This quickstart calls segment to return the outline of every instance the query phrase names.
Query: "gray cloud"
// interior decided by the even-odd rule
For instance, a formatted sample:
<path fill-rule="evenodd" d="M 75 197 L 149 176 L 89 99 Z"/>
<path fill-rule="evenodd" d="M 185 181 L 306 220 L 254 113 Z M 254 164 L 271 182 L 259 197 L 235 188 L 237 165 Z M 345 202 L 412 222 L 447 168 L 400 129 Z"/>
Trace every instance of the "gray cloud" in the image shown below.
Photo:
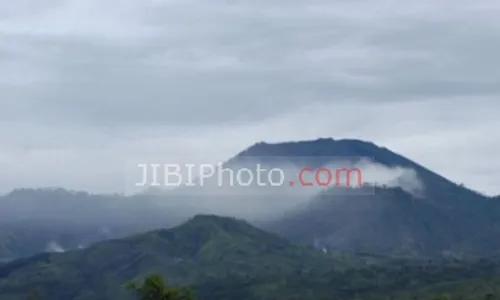
<path fill-rule="evenodd" d="M 500 72 L 497 55 L 500 51 L 500 3 L 492 0 L 471 1 L 325 1 L 204 1 L 70 0 L 44 1 L 26 0 L 0 3 L 0 134 L 2 141 L 0 148 L 0 190 L 21 186 L 59 185 L 102 191 L 122 190 L 124 161 L 170 157 L 205 157 L 216 160 L 232 155 L 255 141 L 266 140 L 308 139 L 323 136 L 360 138 L 370 140 L 404 154 L 452 179 L 489 193 L 500 193 L 496 183 L 499 176 L 497 119 Z"/>

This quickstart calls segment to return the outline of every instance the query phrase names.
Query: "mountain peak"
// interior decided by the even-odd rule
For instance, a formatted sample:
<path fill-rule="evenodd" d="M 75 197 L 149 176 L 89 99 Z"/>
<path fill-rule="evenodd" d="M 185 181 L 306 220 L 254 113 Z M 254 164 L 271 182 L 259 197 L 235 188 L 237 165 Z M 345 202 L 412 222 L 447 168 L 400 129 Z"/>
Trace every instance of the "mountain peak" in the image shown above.
<path fill-rule="evenodd" d="M 184 234 L 189 233 L 194 233 L 198 234 L 203 233 L 209 236 L 217 235 L 221 234 L 227 236 L 237 236 L 256 237 L 269 234 L 257 228 L 243 220 L 232 217 L 221 216 L 215 215 L 201 214 L 193 217 L 184 223 L 177 227 L 171 230 Z"/>
<path fill-rule="evenodd" d="M 219 231 L 219 230 L 224 231 L 233 227 L 240 226 L 243 224 L 250 227 L 251 226 L 244 221 L 231 217 L 220 216 L 216 215 L 204 214 L 196 215 L 179 226 L 175 229 L 182 230 L 197 230 L 201 228 L 205 230 L 209 228 Z"/>
<path fill-rule="evenodd" d="M 198 214 L 189 219 L 181 225 L 179 226 L 185 226 L 195 224 L 201 224 L 212 223 L 221 224 L 219 225 L 226 223 L 236 223 L 245 222 L 245 221 L 232 217 L 227 216 L 223 216 L 211 214 Z"/>
<path fill-rule="evenodd" d="M 230 217 L 225 217 L 213 215 L 196 215 L 187 221 L 176 227 L 169 229 L 156 230 L 148 233 L 135 236 L 132 240 L 132 244 L 146 244 L 153 240 L 161 247 L 164 253 L 172 256 L 187 258 L 211 259 L 215 256 L 231 253 L 236 256 L 254 253 L 266 253 L 266 251 L 275 251 L 279 252 L 294 246 L 289 241 L 276 235 L 269 233 L 251 225 L 245 221 Z"/>
<path fill-rule="evenodd" d="M 317 156 L 372 156 L 375 152 L 383 149 L 371 142 L 355 139 L 342 139 L 336 140 L 332 138 L 320 138 L 312 140 L 277 142 L 277 143 L 259 142 L 249 147 L 245 150 L 239 153 L 237 157 L 282 156 L 299 156 L 297 157 L 310 156 L 312 157 Z"/>
<path fill-rule="evenodd" d="M 310 149 L 329 148 L 343 146 L 365 146 L 378 147 L 371 142 L 361 140 L 353 139 L 342 139 L 336 140 L 332 138 L 319 138 L 317 139 L 306 140 L 298 141 L 287 141 L 272 143 L 262 141 L 255 144 L 249 147 L 240 154 L 253 155 L 258 155 L 262 153 L 270 150 L 274 150 L 278 149 L 282 151 L 288 150 L 298 152 L 304 152 L 305 149 Z"/>

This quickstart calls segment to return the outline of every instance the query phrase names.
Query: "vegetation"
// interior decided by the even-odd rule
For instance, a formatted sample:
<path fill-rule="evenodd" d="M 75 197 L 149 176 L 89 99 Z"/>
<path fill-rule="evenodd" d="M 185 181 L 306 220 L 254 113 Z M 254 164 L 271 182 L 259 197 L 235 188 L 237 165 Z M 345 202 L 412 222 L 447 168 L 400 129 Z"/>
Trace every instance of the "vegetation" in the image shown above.
<path fill-rule="evenodd" d="M 438 294 L 446 294 L 455 299 L 479 299 L 500 296 L 500 260 L 494 258 L 480 261 L 450 260 L 437 261 L 392 259 L 367 255 L 356 255 L 340 253 L 325 253 L 321 251 L 302 247 L 236 219 L 213 216 L 197 216 L 186 223 L 173 229 L 155 231 L 123 239 L 102 242 L 89 248 L 61 253 L 48 253 L 8 263 L 0 267 L 0 300 L 26 299 L 26 291 L 36 289 L 39 300 L 133 300 L 150 295 L 161 297 L 178 297 L 173 299 L 193 299 L 187 288 L 172 288 L 177 287 L 188 287 L 201 300 L 288 300 L 365 299 L 369 300 L 396 299 L 418 299 L 433 300 Z M 134 293 L 123 288 L 124 282 L 142 282 L 142 285 L 129 285 Z M 163 278 L 169 283 L 164 285 Z"/>
<path fill-rule="evenodd" d="M 148 276 L 140 286 L 135 283 L 129 283 L 127 286 L 128 289 L 133 291 L 137 296 L 137 300 L 195 300 L 194 296 L 191 290 L 186 288 L 180 288 L 168 286 L 164 281 L 163 277 L 159 274 L 153 274 Z"/>

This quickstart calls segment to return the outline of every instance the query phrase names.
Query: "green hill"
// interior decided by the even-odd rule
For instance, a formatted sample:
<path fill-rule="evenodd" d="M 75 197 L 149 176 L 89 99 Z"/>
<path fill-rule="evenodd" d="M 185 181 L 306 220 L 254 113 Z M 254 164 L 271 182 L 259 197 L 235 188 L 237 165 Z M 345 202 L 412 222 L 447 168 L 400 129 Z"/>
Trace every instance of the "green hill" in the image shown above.
<path fill-rule="evenodd" d="M 310 270 L 327 271 L 335 267 L 346 268 L 351 265 L 363 265 L 363 259 L 334 259 L 330 256 L 320 252 L 296 246 L 286 240 L 258 229 L 245 222 L 231 218 L 211 216 L 197 216 L 180 226 L 167 230 L 158 230 L 126 238 L 101 242 L 87 249 L 75 250 L 64 253 L 43 254 L 10 263 L 0 268 L 0 300 L 17 299 L 30 287 L 35 287 L 46 297 L 52 299 L 115 299 L 112 297 L 127 297 L 121 286 L 124 282 L 140 279 L 151 272 L 157 272 L 165 276 L 174 285 L 190 285 L 202 282 L 210 282 L 217 279 L 235 277 L 262 278 Z"/>
<path fill-rule="evenodd" d="M 500 265 L 497 260 L 469 261 L 411 261 L 338 253 L 327 253 L 298 246 L 284 239 L 256 228 L 241 220 L 216 216 L 200 215 L 173 229 L 152 231 L 126 238 L 102 242 L 88 248 L 61 253 L 45 253 L 25 259 L 17 260 L 0 266 L 0 300 L 24 300 L 30 291 L 36 291 L 42 300 L 128 300 L 132 295 L 123 287 L 126 282 L 139 281 L 151 273 L 160 273 L 171 285 L 192 287 L 201 300 L 268 300 L 386 299 L 396 296 L 400 299 L 432 299 L 437 294 L 443 292 L 461 293 L 462 299 L 477 299 L 489 295 L 498 284 L 500 276 Z"/>

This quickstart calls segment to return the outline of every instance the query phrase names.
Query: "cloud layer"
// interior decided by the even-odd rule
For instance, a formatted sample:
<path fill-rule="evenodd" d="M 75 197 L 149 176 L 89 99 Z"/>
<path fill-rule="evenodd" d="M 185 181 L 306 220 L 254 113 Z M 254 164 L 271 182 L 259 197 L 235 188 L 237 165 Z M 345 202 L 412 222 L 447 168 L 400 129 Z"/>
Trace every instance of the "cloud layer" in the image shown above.
<path fill-rule="evenodd" d="M 500 193 L 497 182 L 500 177 L 498 118 L 500 92 L 498 58 L 500 51 L 500 3 L 492 0 L 468 1 L 387 1 L 300 0 L 244 1 L 159 0 L 155 1 L 121 0 L 58 0 L 46 1 L 24 0 L 0 4 L 0 170 L 0 189 L 4 191 L 21 186 L 58 186 L 104 192 L 124 190 L 124 170 L 128 161 L 172 160 L 201 158 L 217 161 L 233 155 L 254 142 L 308 139 L 323 136 L 358 138 L 370 140 L 405 155 L 453 180 L 490 194 Z"/>

